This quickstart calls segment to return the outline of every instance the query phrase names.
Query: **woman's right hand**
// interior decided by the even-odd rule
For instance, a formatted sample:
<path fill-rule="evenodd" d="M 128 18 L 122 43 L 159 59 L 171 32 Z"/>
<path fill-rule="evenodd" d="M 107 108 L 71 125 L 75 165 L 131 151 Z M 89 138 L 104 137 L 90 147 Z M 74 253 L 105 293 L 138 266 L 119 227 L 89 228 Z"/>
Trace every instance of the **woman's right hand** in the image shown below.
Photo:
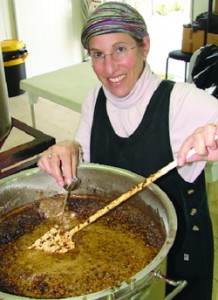
<path fill-rule="evenodd" d="M 178 164 L 179 166 L 183 166 L 186 162 L 190 162 L 202 160 L 209 161 L 218 161 L 218 141 L 216 140 L 216 136 L 218 136 L 218 124 L 213 123 L 215 124 L 207 124 L 204 126 L 197 129 L 185 140 L 178 153 Z M 196 153 L 186 160 L 187 152 L 193 148 L 194 148 Z"/>
<path fill-rule="evenodd" d="M 67 141 L 60 142 L 50 147 L 42 153 L 41 157 L 38 162 L 38 167 L 45 171 L 47 173 L 55 178 L 57 183 L 62 187 L 65 183 L 69 185 L 72 181 L 72 178 L 77 177 L 77 166 L 79 161 L 79 157 L 80 147 L 78 143 L 74 141 L 70 141 L 66 140 Z"/>

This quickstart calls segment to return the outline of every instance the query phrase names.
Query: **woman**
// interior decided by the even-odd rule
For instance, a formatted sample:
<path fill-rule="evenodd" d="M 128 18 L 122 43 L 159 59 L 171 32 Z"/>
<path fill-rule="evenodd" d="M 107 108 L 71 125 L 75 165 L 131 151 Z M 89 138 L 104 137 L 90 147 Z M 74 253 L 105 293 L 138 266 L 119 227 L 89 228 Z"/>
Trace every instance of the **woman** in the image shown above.
<path fill-rule="evenodd" d="M 150 46 L 150 41 L 146 25 L 141 15 L 129 5 L 115 1 L 102 4 L 95 10 L 83 28 L 82 37 L 82 44 L 92 58 L 93 69 L 101 83 L 96 86 L 87 96 L 84 102 L 80 124 L 73 142 L 66 141 L 53 146 L 43 153 L 37 165 L 48 173 L 54 176 L 59 184 L 70 183 L 72 178 L 76 176 L 76 169 L 80 156 L 87 162 L 92 162 L 115 166 L 127 169 L 146 177 L 158 170 L 177 157 L 180 167 L 167 174 L 156 182 L 168 195 L 173 202 L 177 212 L 178 222 L 178 230 L 177 237 L 168 257 L 167 276 L 175 278 L 188 280 L 188 286 L 174 299 L 197 300 L 201 299 L 211 300 L 213 268 L 213 236 L 207 202 L 203 169 L 207 160 L 218 160 L 218 149 L 215 137 L 218 133 L 218 101 L 193 85 L 162 80 L 151 71 L 146 61 Z M 197 154 L 187 161 L 185 157 L 189 150 L 194 147 Z"/>

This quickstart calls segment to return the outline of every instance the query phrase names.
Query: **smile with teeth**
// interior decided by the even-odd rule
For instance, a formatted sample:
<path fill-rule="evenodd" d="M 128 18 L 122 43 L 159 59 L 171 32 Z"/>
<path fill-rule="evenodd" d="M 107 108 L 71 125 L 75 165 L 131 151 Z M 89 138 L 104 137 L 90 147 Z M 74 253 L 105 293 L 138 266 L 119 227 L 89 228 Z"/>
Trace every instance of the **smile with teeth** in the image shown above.
<path fill-rule="evenodd" d="M 123 75 L 119 76 L 115 78 L 109 78 L 110 81 L 114 83 L 116 83 L 120 81 L 126 77 L 126 75 Z"/>

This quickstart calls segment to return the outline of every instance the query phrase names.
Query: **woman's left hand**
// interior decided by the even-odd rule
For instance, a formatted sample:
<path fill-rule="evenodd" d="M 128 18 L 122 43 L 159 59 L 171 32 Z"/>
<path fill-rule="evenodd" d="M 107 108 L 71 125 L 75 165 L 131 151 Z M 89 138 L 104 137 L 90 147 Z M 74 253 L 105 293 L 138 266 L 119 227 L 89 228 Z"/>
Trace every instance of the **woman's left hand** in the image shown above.
<path fill-rule="evenodd" d="M 218 135 L 218 124 L 208 124 L 203 127 L 201 127 L 194 131 L 193 134 L 188 137 L 182 145 L 179 151 L 177 156 L 178 166 L 183 166 L 186 162 L 190 162 L 202 160 L 211 161 L 218 161 L 218 141 L 216 138 Z M 186 159 L 188 152 L 194 147 L 196 154 L 192 155 L 189 159 Z"/>

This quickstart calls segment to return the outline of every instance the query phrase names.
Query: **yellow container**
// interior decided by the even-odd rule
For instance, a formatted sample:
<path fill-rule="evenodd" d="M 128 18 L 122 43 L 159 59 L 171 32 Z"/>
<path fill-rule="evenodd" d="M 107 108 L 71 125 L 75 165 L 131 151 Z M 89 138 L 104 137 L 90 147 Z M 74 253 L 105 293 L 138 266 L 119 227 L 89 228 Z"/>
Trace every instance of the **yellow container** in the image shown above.
<path fill-rule="evenodd" d="M 3 55 L 3 60 L 4 66 L 12 66 L 17 65 L 23 63 L 28 55 L 24 42 L 20 41 L 16 39 L 8 39 L 10 40 L 5 40 L 1 42 L 1 46 Z"/>
<path fill-rule="evenodd" d="M 13 66 L 18 65 L 23 63 L 28 55 L 28 53 L 25 53 L 22 58 L 15 59 L 8 61 L 4 61 L 4 63 L 3 63 L 5 67 Z"/>
<path fill-rule="evenodd" d="M 3 63 L 5 72 L 5 76 L 7 84 L 8 92 L 9 97 L 11 97 L 19 95 L 23 93 L 25 91 L 20 90 L 20 80 L 25 79 L 26 77 L 25 60 L 28 55 L 28 53 L 26 49 L 26 45 L 23 42 L 16 39 L 9 39 L 1 42 L 1 46 L 3 57 Z"/>
<path fill-rule="evenodd" d="M 9 40 L 4 40 L 1 42 L 2 52 L 13 52 L 23 48 L 25 48 L 25 44 L 23 42 L 16 39 L 7 39 Z"/>

